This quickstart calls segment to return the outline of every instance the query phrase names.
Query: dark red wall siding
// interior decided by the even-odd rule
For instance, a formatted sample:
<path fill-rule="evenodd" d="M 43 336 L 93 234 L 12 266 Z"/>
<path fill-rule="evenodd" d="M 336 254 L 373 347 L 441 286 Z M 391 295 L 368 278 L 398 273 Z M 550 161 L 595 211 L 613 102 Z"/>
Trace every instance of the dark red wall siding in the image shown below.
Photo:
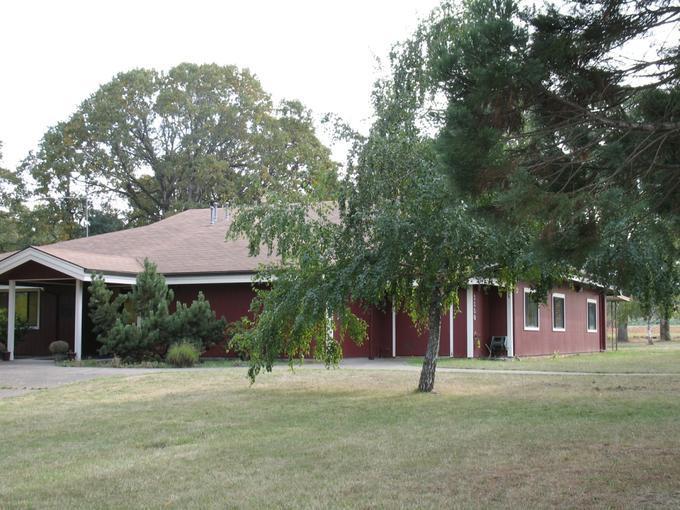
<path fill-rule="evenodd" d="M 248 314 L 250 305 L 255 293 L 250 284 L 211 284 L 209 285 L 184 285 L 171 287 L 175 294 L 175 300 L 188 304 L 197 298 L 199 291 L 202 291 L 218 318 L 223 317 L 229 322 L 233 322 Z M 226 343 L 215 345 L 202 355 L 208 357 L 222 357 L 227 356 Z"/>
<path fill-rule="evenodd" d="M 357 304 L 352 306 L 352 312 L 367 323 L 367 338 L 361 345 L 357 345 L 355 342 L 348 338 L 343 339 L 343 357 L 368 357 L 373 358 L 390 356 L 390 352 L 385 350 L 390 347 L 386 345 L 385 338 L 391 334 L 390 327 L 387 323 L 388 314 L 383 310 L 373 307 L 366 308 Z M 338 339 L 338 332 L 336 327 L 335 334 L 335 338 Z"/>
<path fill-rule="evenodd" d="M 23 338 L 15 343 L 15 355 L 20 356 L 50 356 L 48 346 L 53 341 L 58 340 L 67 341 L 73 350 L 74 346 L 74 313 L 75 293 L 74 286 L 62 285 L 42 285 L 44 290 L 40 292 L 40 321 L 38 329 L 28 331 Z"/>
<path fill-rule="evenodd" d="M 548 296 L 548 303 L 539 305 L 539 331 L 524 330 L 524 289 L 527 285 L 519 284 L 514 296 L 515 346 L 515 354 L 519 356 L 575 353 L 596 352 L 602 350 L 602 338 L 604 338 L 604 297 L 597 291 L 584 288 L 579 291 L 566 287 L 555 288 Z M 552 292 L 565 293 L 565 331 L 552 331 Z M 589 298 L 598 300 L 598 332 L 587 332 L 587 302 Z"/>

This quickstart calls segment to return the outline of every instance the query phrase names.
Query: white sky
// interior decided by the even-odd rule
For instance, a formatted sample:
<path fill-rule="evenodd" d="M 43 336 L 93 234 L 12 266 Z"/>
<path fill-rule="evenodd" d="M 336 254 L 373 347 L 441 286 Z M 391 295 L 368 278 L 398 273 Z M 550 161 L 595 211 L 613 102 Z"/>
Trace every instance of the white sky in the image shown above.
<path fill-rule="evenodd" d="M 335 112 L 357 128 L 366 128 L 371 111 L 370 96 L 373 82 L 379 74 L 375 57 L 385 59 L 392 44 L 410 35 L 419 20 L 438 4 L 439 0 L 298 0 L 186 1 L 127 0 L 103 1 L 63 0 L 57 1 L 1 0 L 0 8 L 0 139 L 3 143 L 3 166 L 12 168 L 36 146 L 47 128 L 68 117 L 84 99 L 119 72 L 139 67 L 167 69 L 181 62 L 231 64 L 248 68 L 258 76 L 264 87 L 276 99 L 297 98 L 317 114 Z"/>

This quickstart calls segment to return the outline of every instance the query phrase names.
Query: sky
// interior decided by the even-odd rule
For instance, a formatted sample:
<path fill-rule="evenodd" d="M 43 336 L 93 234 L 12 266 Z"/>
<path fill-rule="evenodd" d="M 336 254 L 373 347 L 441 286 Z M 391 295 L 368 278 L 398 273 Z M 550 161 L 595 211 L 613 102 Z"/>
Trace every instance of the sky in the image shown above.
<path fill-rule="evenodd" d="M 166 70 L 182 62 L 229 64 L 251 69 L 274 99 L 299 99 L 319 116 L 329 112 L 338 114 L 356 128 L 365 130 L 369 124 L 371 112 L 370 97 L 373 82 L 381 75 L 378 59 L 385 61 L 392 44 L 409 36 L 421 18 L 425 16 L 438 4 L 439 0 L 243 0 L 239 1 L 175 0 L 56 1 L 4 0 L 0 4 L 0 140 L 3 144 L 3 167 L 12 168 L 37 146 L 42 136 L 49 127 L 69 117 L 81 102 L 117 73 L 140 67 Z"/>

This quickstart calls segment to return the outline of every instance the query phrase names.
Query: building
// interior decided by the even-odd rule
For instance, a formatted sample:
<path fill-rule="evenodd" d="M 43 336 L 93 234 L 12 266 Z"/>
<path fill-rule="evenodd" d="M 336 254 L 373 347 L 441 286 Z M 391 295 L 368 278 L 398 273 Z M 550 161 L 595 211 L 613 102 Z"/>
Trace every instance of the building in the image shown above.
<path fill-rule="evenodd" d="M 102 274 L 109 286 L 130 288 L 146 257 L 154 262 L 174 291 L 176 300 L 189 303 L 202 291 L 216 313 L 231 322 L 247 314 L 253 295 L 252 282 L 259 264 L 273 261 L 265 255 L 249 258 L 247 240 L 224 240 L 230 222 L 227 211 L 202 209 L 192 209 L 147 226 L 21 250 L 0 255 L 0 308 L 8 308 L 7 350 L 18 356 L 44 356 L 49 354 L 48 345 L 55 340 L 67 340 L 78 358 L 97 355 L 98 345 L 92 333 L 87 310 L 87 287 L 94 274 Z M 487 356 L 491 336 L 505 336 L 508 356 L 542 355 L 558 353 L 596 352 L 605 349 L 605 294 L 603 289 L 585 282 L 574 282 L 551 291 L 547 305 L 536 305 L 530 298 L 530 287 L 521 283 L 512 295 L 501 295 L 492 284 L 472 280 L 468 287 L 460 292 L 460 311 L 454 314 L 453 308 L 442 320 L 440 356 L 471 357 Z M 369 325 L 368 339 L 361 347 L 345 340 L 343 347 L 345 357 L 387 357 L 424 355 L 428 332 L 419 332 L 404 312 L 383 309 L 356 310 Z M 15 315 L 28 323 L 29 329 L 20 342 L 13 342 Z M 203 355 L 216 357 L 225 356 L 225 345 L 216 345 Z"/>

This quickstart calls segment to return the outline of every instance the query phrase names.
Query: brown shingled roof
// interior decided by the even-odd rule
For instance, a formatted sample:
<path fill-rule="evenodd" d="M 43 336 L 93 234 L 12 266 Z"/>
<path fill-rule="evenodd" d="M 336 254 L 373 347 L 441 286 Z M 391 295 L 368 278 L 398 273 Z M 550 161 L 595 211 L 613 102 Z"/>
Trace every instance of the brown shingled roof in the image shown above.
<path fill-rule="evenodd" d="M 159 272 L 166 275 L 193 274 L 215 274 L 255 272 L 259 264 L 273 262 L 274 258 L 262 254 L 256 257 L 249 257 L 247 240 L 243 239 L 224 241 L 231 219 L 225 219 L 225 210 L 219 210 L 217 223 L 210 225 L 210 209 L 191 209 L 147 226 L 56 243 L 37 247 L 37 249 L 91 271 L 122 274 L 135 274 L 139 272 L 145 257 L 157 264 Z"/>

